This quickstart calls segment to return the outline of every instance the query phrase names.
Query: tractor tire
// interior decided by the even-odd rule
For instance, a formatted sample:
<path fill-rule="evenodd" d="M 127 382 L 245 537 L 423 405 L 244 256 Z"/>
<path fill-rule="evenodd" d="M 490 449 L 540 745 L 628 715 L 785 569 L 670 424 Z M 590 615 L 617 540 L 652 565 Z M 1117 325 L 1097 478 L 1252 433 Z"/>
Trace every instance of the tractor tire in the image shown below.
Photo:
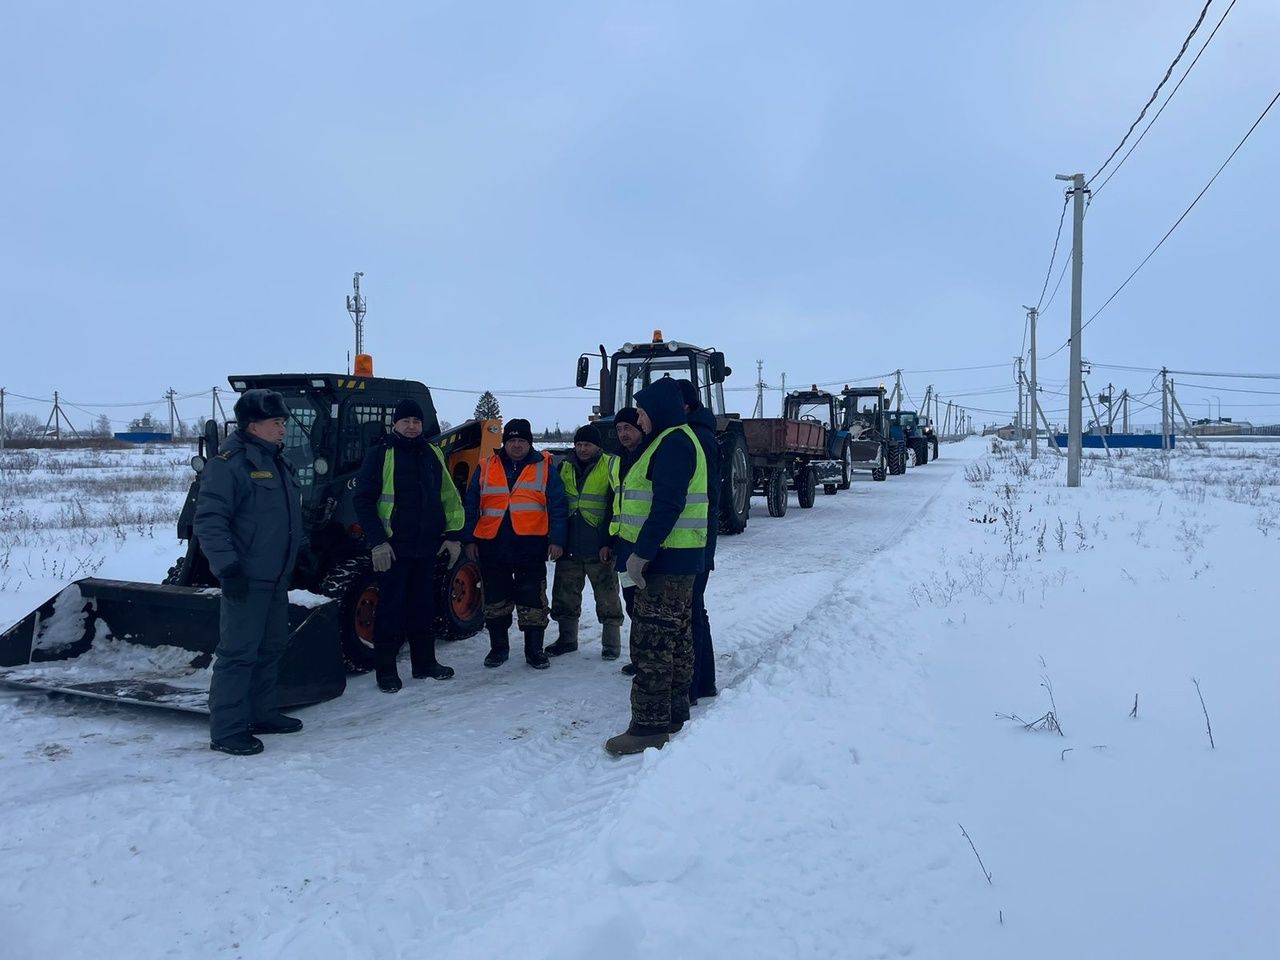
<path fill-rule="evenodd" d="M 801 468 L 796 478 L 796 485 L 799 506 L 803 509 L 812 508 L 816 499 L 816 476 L 811 467 L 806 466 Z"/>
<path fill-rule="evenodd" d="M 436 571 L 437 589 L 434 634 L 438 640 L 459 640 L 475 635 L 484 627 L 484 605 L 480 569 L 477 563 L 463 557 L 450 569 L 446 557 L 440 557 Z"/>
<path fill-rule="evenodd" d="M 878 482 L 885 481 L 887 476 L 886 469 L 884 466 L 878 466 L 873 468 L 871 472 L 872 480 Z"/>
<path fill-rule="evenodd" d="M 186 561 L 186 556 L 184 555 L 179 557 L 169 569 L 165 577 L 161 582 L 165 585 L 181 585 L 184 577 Z"/>
<path fill-rule="evenodd" d="M 838 487 L 836 483 L 824 483 L 823 490 L 825 496 L 836 495 Z"/>
<path fill-rule="evenodd" d="M 929 461 L 929 453 L 930 445 L 928 439 L 920 439 L 916 445 L 917 453 L 917 465 L 920 466 L 926 465 Z"/>
<path fill-rule="evenodd" d="M 853 472 L 851 445 L 846 441 L 843 448 L 841 457 L 842 465 L 842 475 L 839 484 L 839 490 L 847 490 L 851 487 Z"/>
<path fill-rule="evenodd" d="M 781 468 L 776 468 L 770 473 L 766 489 L 766 499 L 769 516 L 777 518 L 785 516 L 789 500 L 788 486 L 785 471 Z"/>
<path fill-rule="evenodd" d="M 906 471 L 905 454 L 905 448 L 898 444 L 894 444 L 889 447 L 888 454 L 888 471 L 890 475 L 897 476 L 903 475 Z"/>
<path fill-rule="evenodd" d="M 719 510 L 719 533 L 727 535 L 740 534 L 746 527 L 750 512 L 752 488 L 752 472 L 745 438 L 739 433 L 735 433 L 727 441 L 723 460 Z"/>

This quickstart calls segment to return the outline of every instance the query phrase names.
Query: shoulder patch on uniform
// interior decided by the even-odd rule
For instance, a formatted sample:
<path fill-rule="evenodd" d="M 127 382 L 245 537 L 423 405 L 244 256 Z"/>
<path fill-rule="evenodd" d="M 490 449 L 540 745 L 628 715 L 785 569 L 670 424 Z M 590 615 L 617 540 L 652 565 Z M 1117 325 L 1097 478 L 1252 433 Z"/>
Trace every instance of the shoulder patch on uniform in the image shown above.
<path fill-rule="evenodd" d="M 274 472 L 267 470 L 256 470 L 250 472 L 250 479 L 270 479 L 274 478 Z"/>

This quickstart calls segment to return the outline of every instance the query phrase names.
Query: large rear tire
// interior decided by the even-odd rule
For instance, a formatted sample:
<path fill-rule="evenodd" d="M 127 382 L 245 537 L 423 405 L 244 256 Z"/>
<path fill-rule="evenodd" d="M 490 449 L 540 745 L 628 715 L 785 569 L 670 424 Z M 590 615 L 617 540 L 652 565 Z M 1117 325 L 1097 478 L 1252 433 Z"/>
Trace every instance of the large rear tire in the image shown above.
<path fill-rule="evenodd" d="M 917 444 L 917 465 L 921 466 L 926 465 L 929 461 L 929 453 L 930 445 L 928 439 L 920 439 Z"/>
<path fill-rule="evenodd" d="M 752 474 L 745 437 L 735 431 L 727 440 L 722 470 L 722 484 L 720 493 L 719 532 L 728 535 L 741 533 L 746 527 L 750 513 L 752 486 Z"/>
<path fill-rule="evenodd" d="M 889 446 L 888 453 L 888 471 L 890 475 L 896 476 L 903 475 L 906 469 L 905 460 L 905 448 L 900 444 L 894 443 Z"/>
<path fill-rule="evenodd" d="M 803 509 L 812 508 L 816 499 L 816 476 L 814 470 L 808 466 L 803 466 L 796 479 L 796 485 L 799 506 Z"/>
<path fill-rule="evenodd" d="M 353 578 L 340 603 L 339 614 L 341 629 L 341 645 L 348 672 L 356 674 L 369 672 L 374 667 L 373 644 L 374 628 L 378 598 L 378 589 L 373 572 L 369 570 Z"/>
<path fill-rule="evenodd" d="M 767 482 L 766 499 L 769 515 L 776 518 L 785 516 L 789 500 L 788 486 L 785 471 L 781 468 L 776 468 L 771 473 Z"/>

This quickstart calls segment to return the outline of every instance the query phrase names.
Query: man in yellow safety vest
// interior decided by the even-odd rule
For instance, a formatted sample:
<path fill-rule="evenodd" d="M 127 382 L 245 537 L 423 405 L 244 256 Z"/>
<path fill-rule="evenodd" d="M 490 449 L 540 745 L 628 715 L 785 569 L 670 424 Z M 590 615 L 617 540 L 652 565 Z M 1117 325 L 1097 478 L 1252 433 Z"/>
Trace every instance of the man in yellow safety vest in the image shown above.
<path fill-rule="evenodd" d="M 665 377 L 636 393 L 635 400 L 640 428 L 650 439 L 623 481 L 616 520 L 616 568 L 626 573 L 637 587 L 630 643 L 636 670 L 631 692 L 631 722 L 625 732 L 606 741 L 606 750 L 615 755 L 637 754 L 649 747 L 661 748 L 689 717 L 689 689 L 693 668 L 691 620 L 694 581 L 703 568 L 708 524 L 708 471 L 704 451 L 686 422 L 682 393 L 674 381 Z"/>
<path fill-rule="evenodd" d="M 568 508 L 568 536 L 565 554 L 556 562 L 552 590 L 551 618 L 558 624 L 558 639 L 545 649 L 548 655 L 557 656 L 576 651 L 583 593 L 586 581 L 590 580 L 595 601 L 597 619 L 602 625 L 601 655 L 604 660 L 616 660 L 620 655 L 623 612 L 619 594 L 618 576 L 613 567 L 609 538 L 609 526 L 612 519 L 614 494 L 612 478 L 616 457 L 603 453 L 601 432 L 594 424 L 587 424 L 574 433 L 574 451 L 561 461 L 558 468 L 565 490 Z"/>

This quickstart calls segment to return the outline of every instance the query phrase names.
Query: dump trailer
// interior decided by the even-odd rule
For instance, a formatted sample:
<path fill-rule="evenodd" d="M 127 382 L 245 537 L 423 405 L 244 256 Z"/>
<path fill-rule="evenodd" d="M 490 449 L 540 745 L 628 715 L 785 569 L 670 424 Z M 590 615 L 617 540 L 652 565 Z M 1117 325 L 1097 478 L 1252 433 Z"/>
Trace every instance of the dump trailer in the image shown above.
<path fill-rule="evenodd" d="M 896 435 L 888 418 L 885 387 L 851 387 L 846 385 L 840 393 L 840 410 L 841 424 L 848 434 L 849 440 L 847 446 L 850 472 L 859 471 L 869 472 L 874 481 L 883 481 L 890 475 L 899 475 L 905 472 L 906 462 L 905 442 L 899 430 Z"/>
<path fill-rule="evenodd" d="M 819 474 L 818 465 L 827 463 L 826 427 L 816 421 L 779 418 L 750 418 L 742 420 L 752 471 L 752 492 L 765 496 L 770 517 L 782 517 L 786 514 L 789 489 L 796 489 L 800 508 L 807 509 L 814 505 Z"/>
<path fill-rule="evenodd" d="M 611 355 L 602 344 L 599 348 L 598 401 L 594 406 L 592 420 L 602 432 L 605 450 L 612 453 L 621 452 L 613 422 L 617 410 L 634 404 L 635 393 L 664 377 L 690 380 L 698 391 L 702 402 L 716 418 L 716 437 L 720 455 L 722 480 L 718 503 L 719 531 L 723 534 L 738 534 L 746 528 L 750 511 L 752 469 L 742 422 L 737 413 L 726 412 L 723 383 L 732 372 L 721 351 L 663 338 L 662 330 L 655 330 L 649 342 L 627 343 Z M 578 388 L 588 388 L 593 355 L 584 353 L 577 360 L 576 381 Z"/>
<path fill-rule="evenodd" d="M 452 480 L 463 488 L 482 459 L 500 445 L 500 420 L 471 421 L 442 434 L 428 387 L 417 381 L 334 374 L 272 374 L 228 377 L 234 392 L 263 387 L 281 392 L 289 409 L 283 454 L 295 468 L 301 488 L 303 521 L 316 563 L 295 573 L 289 596 L 289 642 L 280 670 L 281 705 L 289 707 L 331 699 L 344 691 L 346 674 L 370 670 L 378 589 L 353 503 L 354 477 L 366 453 L 391 426 L 395 404 L 406 397 L 416 400 L 424 411 L 424 434 L 442 448 Z M 199 546 L 193 524 L 202 470 L 228 431 L 209 420 L 191 463 L 194 476 L 177 523 L 178 536 L 187 546 L 160 585 L 88 578 L 74 582 L 0 636 L 0 680 L 19 685 L 184 710 L 207 711 L 208 670 L 218 639 L 220 589 Z M 483 603 L 478 565 L 463 558 L 451 567 L 443 557 L 437 566 L 437 639 L 465 638 L 483 626 Z"/>

